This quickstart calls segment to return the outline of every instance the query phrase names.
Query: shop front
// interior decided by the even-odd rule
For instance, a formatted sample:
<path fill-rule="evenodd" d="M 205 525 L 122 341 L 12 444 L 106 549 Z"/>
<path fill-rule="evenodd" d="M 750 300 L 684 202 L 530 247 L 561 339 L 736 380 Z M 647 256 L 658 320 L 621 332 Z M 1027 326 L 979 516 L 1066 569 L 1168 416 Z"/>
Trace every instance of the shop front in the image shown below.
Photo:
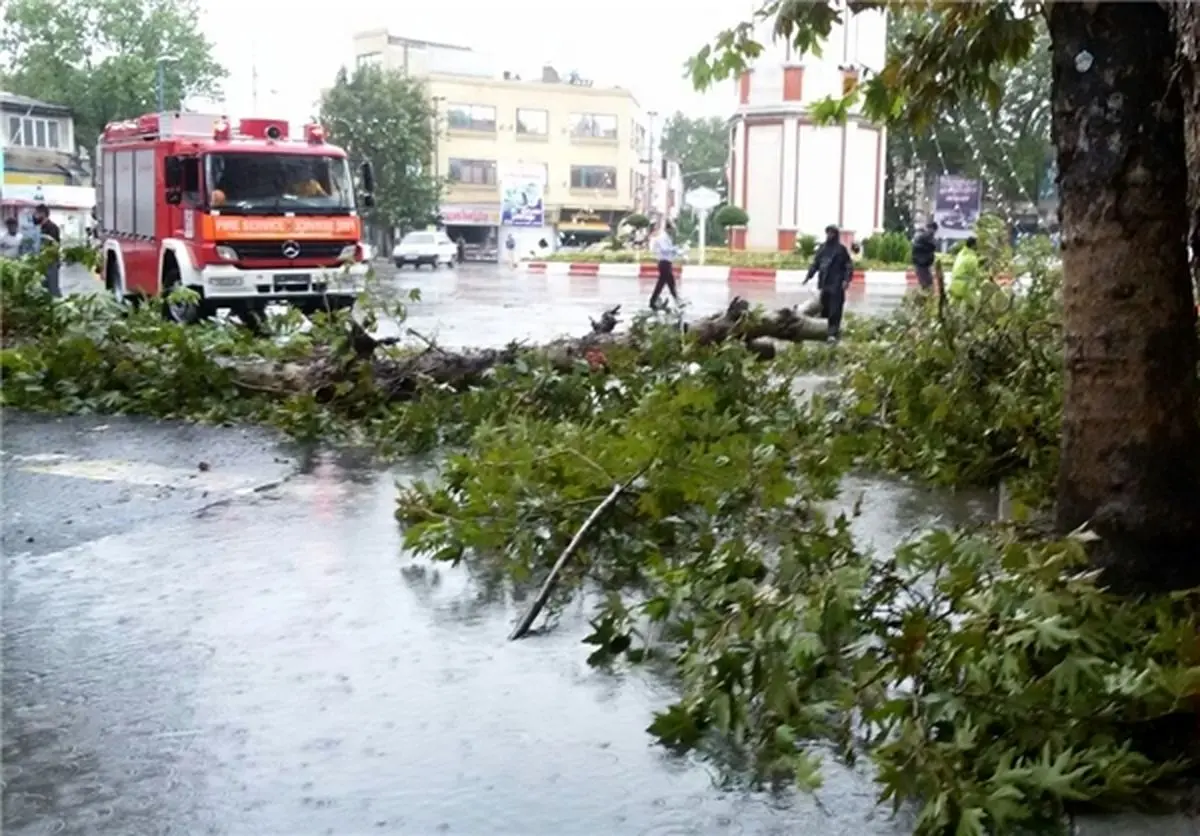
<path fill-rule="evenodd" d="M 441 206 L 440 214 L 445 231 L 452 241 L 458 244 L 465 261 L 497 261 L 499 254 L 499 232 L 501 213 L 500 204 L 450 204 Z"/>
<path fill-rule="evenodd" d="M 92 214 L 95 207 L 95 191 L 92 187 L 18 184 L 6 182 L 0 188 L 0 216 L 17 218 L 22 229 L 30 233 L 33 228 L 33 211 L 38 205 L 45 204 L 52 219 L 59 227 L 64 242 L 81 243 L 89 239 L 89 229 L 93 223 Z"/>

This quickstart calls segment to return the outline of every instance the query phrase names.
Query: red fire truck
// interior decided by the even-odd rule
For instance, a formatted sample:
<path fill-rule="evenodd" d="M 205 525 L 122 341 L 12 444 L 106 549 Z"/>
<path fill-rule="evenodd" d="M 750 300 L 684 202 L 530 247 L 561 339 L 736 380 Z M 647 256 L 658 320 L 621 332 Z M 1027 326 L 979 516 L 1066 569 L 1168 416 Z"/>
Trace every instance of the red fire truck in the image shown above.
<path fill-rule="evenodd" d="M 166 293 L 181 285 L 199 293 L 200 304 L 167 304 L 168 317 L 190 323 L 225 307 L 243 316 L 261 314 L 268 303 L 290 302 L 306 312 L 351 307 L 367 275 L 353 181 L 345 151 L 327 143 L 320 124 L 305 125 L 301 138 L 291 138 L 287 121 L 272 119 L 242 119 L 235 126 L 226 117 L 169 111 L 107 125 L 97 147 L 97 217 L 106 287 L 119 298 Z M 372 206 L 373 176 L 369 162 L 361 167 L 359 205 Z"/>

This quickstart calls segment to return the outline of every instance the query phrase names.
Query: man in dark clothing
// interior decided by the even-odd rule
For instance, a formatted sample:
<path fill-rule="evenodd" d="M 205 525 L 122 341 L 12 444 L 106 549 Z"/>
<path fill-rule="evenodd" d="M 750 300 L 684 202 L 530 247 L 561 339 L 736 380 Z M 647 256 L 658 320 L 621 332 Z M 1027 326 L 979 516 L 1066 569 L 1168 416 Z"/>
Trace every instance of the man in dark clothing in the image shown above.
<path fill-rule="evenodd" d="M 61 233 L 59 227 L 50 218 L 48 207 L 40 203 L 34 210 L 34 220 L 41 237 L 41 246 L 56 245 L 61 244 Z M 46 288 L 53 297 L 61 297 L 60 280 L 60 263 L 56 260 L 47 267 L 45 279 Z"/>
<path fill-rule="evenodd" d="M 936 237 L 938 227 L 937 223 L 931 221 L 917 233 L 912 242 L 912 259 L 920 287 L 924 290 L 930 290 L 933 286 L 933 268 L 938 247 Z"/>
<path fill-rule="evenodd" d="M 835 226 L 831 225 L 826 228 L 826 239 L 816 253 L 804 282 L 810 281 L 814 275 L 818 275 L 818 287 L 822 316 L 828 319 L 828 342 L 836 342 L 840 336 L 840 326 L 843 314 L 846 291 L 852 279 L 853 263 L 849 251 L 840 240 L 840 230 Z"/>

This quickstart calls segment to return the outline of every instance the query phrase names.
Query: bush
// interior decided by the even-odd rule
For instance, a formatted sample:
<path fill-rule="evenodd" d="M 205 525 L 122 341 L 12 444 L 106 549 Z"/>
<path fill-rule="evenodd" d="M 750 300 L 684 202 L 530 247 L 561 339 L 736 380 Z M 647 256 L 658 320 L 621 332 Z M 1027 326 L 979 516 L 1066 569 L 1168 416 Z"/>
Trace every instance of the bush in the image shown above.
<path fill-rule="evenodd" d="M 797 254 L 806 259 L 811 259 L 814 255 L 818 246 L 818 240 L 816 236 L 808 234 L 798 236 L 794 249 Z"/>
<path fill-rule="evenodd" d="M 864 258 L 880 262 L 906 264 L 911 264 L 911 243 L 905 235 L 899 232 L 887 232 L 868 237 L 863 242 L 862 248 Z"/>
<path fill-rule="evenodd" d="M 736 226 L 745 226 L 749 219 L 747 213 L 742 209 L 732 204 L 726 204 L 716 211 L 714 217 L 714 221 L 719 227 L 726 228 Z"/>
<path fill-rule="evenodd" d="M 621 225 L 629 227 L 633 229 L 644 229 L 650 225 L 649 219 L 643 214 L 634 212 L 627 216 L 621 221 Z"/>

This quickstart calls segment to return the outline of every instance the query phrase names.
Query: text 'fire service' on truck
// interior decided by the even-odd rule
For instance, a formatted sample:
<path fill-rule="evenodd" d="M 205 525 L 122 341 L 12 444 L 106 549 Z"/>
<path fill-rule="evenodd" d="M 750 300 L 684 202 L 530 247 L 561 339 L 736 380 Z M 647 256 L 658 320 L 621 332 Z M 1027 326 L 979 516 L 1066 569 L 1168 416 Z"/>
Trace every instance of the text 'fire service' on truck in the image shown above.
<path fill-rule="evenodd" d="M 367 275 L 352 177 L 345 151 L 327 143 L 320 124 L 306 125 L 302 139 L 291 139 L 287 121 L 271 119 L 242 119 L 236 126 L 222 116 L 168 112 L 108 124 L 100 140 L 96 155 L 98 222 L 105 284 L 118 298 L 169 293 L 178 286 L 197 291 L 200 304 L 167 304 L 167 316 L 186 324 L 226 307 L 243 316 L 261 314 L 268 303 L 288 302 L 307 313 L 351 307 Z M 372 206 L 373 177 L 369 162 L 361 168 L 362 205 Z"/>

